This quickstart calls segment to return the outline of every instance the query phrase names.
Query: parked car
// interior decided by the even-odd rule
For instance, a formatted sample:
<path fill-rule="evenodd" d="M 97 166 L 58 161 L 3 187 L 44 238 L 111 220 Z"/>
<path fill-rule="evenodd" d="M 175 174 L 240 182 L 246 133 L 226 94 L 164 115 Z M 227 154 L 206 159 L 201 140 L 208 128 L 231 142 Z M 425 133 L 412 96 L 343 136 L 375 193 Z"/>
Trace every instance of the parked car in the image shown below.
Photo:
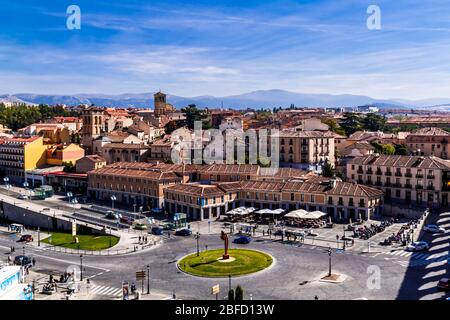
<path fill-rule="evenodd" d="M 17 265 L 21 266 L 30 267 L 32 266 L 32 259 L 28 256 L 23 255 L 19 255 L 14 258 L 14 264 Z"/>
<path fill-rule="evenodd" d="M 406 249 L 408 251 L 424 251 L 429 249 L 429 246 L 427 242 L 423 241 L 416 241 L 418 242 L 414 242 L 407 246 Z"/>
<path fill-rule="evenodd" d="M 438 289 L 440 290 L 444 290 L 446 291 L 450 289 L 450 279 L 448 278 L 441 278 L 438 283 L 437 286 Z"/>
<path fill-rule="evenodd" d="M 163 230 L 165 230 L 161 227 L 152 227 L 151 232 L 154 235 L 161 235 L 163 234 Z"/>
<path fill-rule="evenodd" d="M 240 236 L 235 238 L 234 238 L 233 242 L 237 244 L 247 244 L 251 242 L 252 240 L 252 238 L 248 236 Z"/>
<path fill-rule="evenodd" d="M 126 216 L 122 216 L 120 219 L 120 222 L 125 224 L 132 225 L 134 220 L 134 219 L 131 218 Z"/>
<path fill-rule="evenodd" d="M 134 227 L 134 229 L 139 230 L 145 230 L 147 229 L 147 225 L 146 225 L 142 223 L 136 223 Z"/>
<path fill-rule="evenodd" d="M 423 229 L 424 229 L 424 231 L 431 233 L 445 233 L 445 229 L 442 227 L 437 226 L 439 225 L 430 224 L 429 225 L 425 225 Z"/>
<path fill-rule="evenodd" d="M 26 195 L 20 194 L 22 195 L 17 196 L 17 199 L 23 200 L 27 200 L 28 198 L 28 196 Z"/>
<path fill-rule="evenodd" d="M 32 242 L 33 240 L 33 239 L 32 235 L 28 234 L 24 234 L 26 235 L 22 235 L 19 240 L 21 242 Z"/>
<path fill-rule="evenodd" d="M 192 231 L 188 229 L 180 229 L 175 232 L 175 235 L 182 236 L 190 236 L 192 233 Z"/>

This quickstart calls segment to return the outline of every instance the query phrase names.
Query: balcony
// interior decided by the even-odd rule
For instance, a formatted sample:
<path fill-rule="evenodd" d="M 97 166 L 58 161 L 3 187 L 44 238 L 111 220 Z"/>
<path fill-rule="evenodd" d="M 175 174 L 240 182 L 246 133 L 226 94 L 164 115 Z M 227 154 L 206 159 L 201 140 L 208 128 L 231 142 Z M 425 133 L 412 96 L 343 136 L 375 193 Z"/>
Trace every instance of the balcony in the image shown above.
<path fill-rule="evenodd" d="M 363 180 L 359 179 L 357 181 L 358 184 L 363 184 Z"/>
<path fill-rule="evenodd" d="M 359 207 L 365 207 L 365 203 L 363 202 L 359 202 Z"/>
<path fill-rule="evenodd" d="M 349 202 L 348 205 L 349 207 L 353 207 L 354 205 L 354 203 L 353 202 Z"/>
<path fill-rule="evenodd" d="M 402 173 L 400 172 L 395 172 L 395 176 L 397 177 L 401 177 L 402 175 Z"/>
<path fill-rule="evenodd" d="M 423 186 L 421 185 L 416 185 L 416 189 L 423 189 Z"/>
<path fill-rule="evenodd" d="M 386 187 L 390 187 L 393 185 L 389 182 L 386 182 L 385 185 Z"/>
<path fill-rule="evenodd" d="M 434 186 L 432 185 L 428 185 L 427 188 L 427 190 L 435 190 Z"/>
<path fill-rule="evenodd" d="M 381 170 L 377 170 L 376 173 L 376 175 L 382 175 L 382 171 Z"/>
<path fill-rule="evenodd" d="M 421 179 L 423 178 L 423 174 L 416 174 L 416 178 Z"/>
<path fill-rule="evenodd" d="M 372 175 L 373 173 L 372 169 L 368 169 L 366 173 Z"/>
<path fill-rule="evenodd" d="M 411 178 L 412 177 L 412 173 L 410 172 L 406 172 L 405 175 L 405 177 L 407 177 Z"/>
<path fill-rule="evenodd" d="M 366 183 L 366 185 L 371 185 L 374 183 L 370 180 L 369 179 Z"/>
<path fill-rule="evenodd" d="M 402 187 L 401 183 L 395 183 L 394 182 L 393 187 L 397 188 L 401 188 Z"/>
<path fill-rule="evenodd" d="M 376 181 L 375 184 L 377 186 L 382 186 L 382 182 L 380 181 Z"/>
<path fill-rule="evenodd" d="M 385 174 L 385 176 L 392 176 L 392 172 L 388 171 L 386 171 Z"/>
<path fill-rule="evenodd" d="M 405 184 L 404 187 L 410 189 L 412 188 L 412 185 L 410 184 Z"/>
<path fill-rule="evenodd" d="M 338 204 L 340 206 L 344 206 L 344 205 L 343 201 L 339 201 Z"/>
<path fill-rule="evenodd" d="M 357 173 L 362 174 L 363 174 L 363 169 L 359 169 L 358 168 Z"/>
<path fill-rule="evenodd" d="M 432 174 L 428 174 L 430 175 L 427 175 L 427 179 L 434 179 L 435 177 L 436 176 Z"/>

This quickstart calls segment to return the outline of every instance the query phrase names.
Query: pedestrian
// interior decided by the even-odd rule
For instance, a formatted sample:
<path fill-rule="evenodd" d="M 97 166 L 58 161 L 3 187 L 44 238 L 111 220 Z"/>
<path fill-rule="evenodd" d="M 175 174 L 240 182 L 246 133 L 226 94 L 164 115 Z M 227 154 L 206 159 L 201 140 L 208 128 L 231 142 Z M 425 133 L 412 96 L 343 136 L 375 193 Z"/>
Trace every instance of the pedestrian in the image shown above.
<path fill-rule="evenodd" d="M 315 300 L 319 300 L 318 296 L 316 295 L 314 298 Z"/>
<path fill-rule="evenodd" d="M 141 241 L 141 236 L 139 236 L 139 244 Z"/>
<path fill-rule="evenodd" d="M 32 261 L 33 268 L 34 266 L 35 268 L 36 260 L 33 256 Z"/>
<path fill-rule="evenodd" d="M 8 255 L 8 265 L 11 263 L 12 259 L 11 260 L 11 255 Z"/>
<path fill-rule="evenodd" d="M 263 238 L 265 235 L 265 230 L 263 230 Z"/>

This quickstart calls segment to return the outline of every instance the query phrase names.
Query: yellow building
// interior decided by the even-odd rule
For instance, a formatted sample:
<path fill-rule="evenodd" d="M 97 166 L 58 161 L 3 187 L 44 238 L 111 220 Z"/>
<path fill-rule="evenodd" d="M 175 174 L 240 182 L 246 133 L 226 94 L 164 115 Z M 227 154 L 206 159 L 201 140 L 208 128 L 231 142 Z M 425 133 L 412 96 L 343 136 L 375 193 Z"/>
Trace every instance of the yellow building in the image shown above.
<path fill-rule="evenodd" d="M 16 182 L 20 183 L 24 181 L 25 177 L 25 171 L 35 169 L 45 164 L 46 164 L 46 147 L 43 142 L 43 137 L 37 136 L 23 138 L 19 137 L 8 138 L 0 143 L 0 170 L 2 170 L 4 175 L 10 179 L 10 182 Z"/>

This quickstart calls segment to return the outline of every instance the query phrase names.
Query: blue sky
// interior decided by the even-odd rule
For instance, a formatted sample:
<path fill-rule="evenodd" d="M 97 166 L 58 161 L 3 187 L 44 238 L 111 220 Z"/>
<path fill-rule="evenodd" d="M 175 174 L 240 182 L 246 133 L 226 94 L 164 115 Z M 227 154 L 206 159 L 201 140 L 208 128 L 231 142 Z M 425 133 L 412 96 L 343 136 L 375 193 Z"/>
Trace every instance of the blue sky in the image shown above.
<path fill-rule="evenodd" d="M 317 1 L 195 1 L 49 0 L 43 1 L 21 0 L 0 0 L 2 16 L 0 23 L 0 93 L 44 93 L 55 94 L 102 93 L 106 94 L 152 92 L 160 89 L 171 94 L 186 96 L 207 95 L 225 96 L 261 89 L 282 89 L 304 93 L 363 94 L 378 98 L 422 99 L 436 97 L 450 97 L 450 2 L 443 0 L 414 1 L 392 0 L 387 1 L 343 0 Z M 366 28 L 367 6 L 375 4 L 381 8 L 381 30 L 370 30 Z M 66 29 L 67 7 L 74 4 L 81 8 L 81 30 Z"/>

